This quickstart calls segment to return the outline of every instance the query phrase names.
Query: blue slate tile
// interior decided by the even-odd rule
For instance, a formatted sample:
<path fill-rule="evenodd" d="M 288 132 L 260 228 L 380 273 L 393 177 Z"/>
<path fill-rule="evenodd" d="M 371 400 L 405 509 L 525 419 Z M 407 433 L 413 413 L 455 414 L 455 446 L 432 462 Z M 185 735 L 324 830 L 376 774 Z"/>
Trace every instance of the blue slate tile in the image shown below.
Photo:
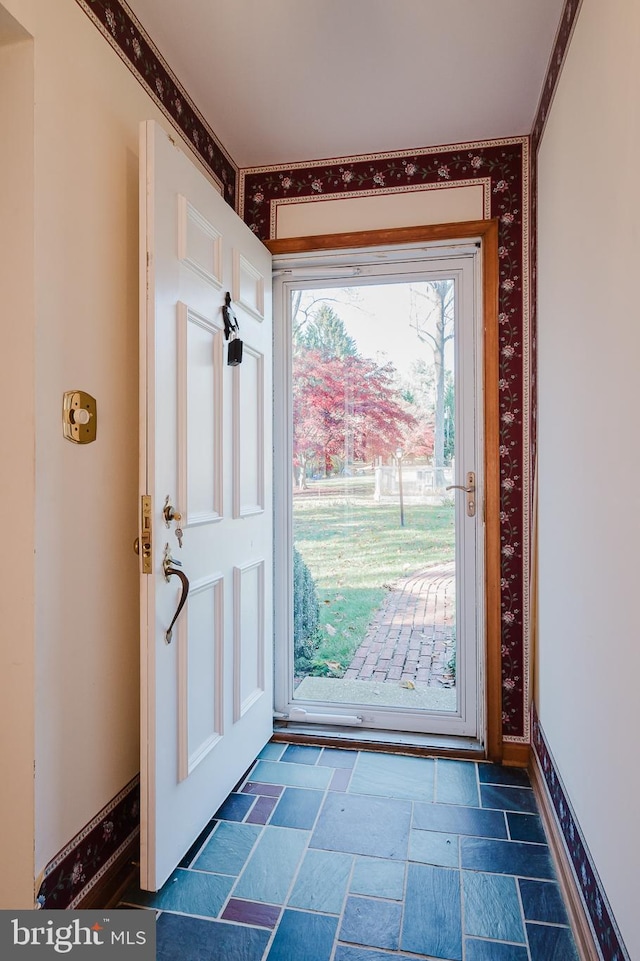
<path fill-rule="evenodd" d="M 418 862 L 447 867 L 459 868 L 459 837 L 455 835 L 426 831 L 412 830 L 410 834 L 409 849 L 409 860 Z"/>
<path fill-rule="evenodd" d="M 307 843 L 309 832 L 269 826 L 264 828 L 260 838 L 233 892 L 236 898 L 253 901 L 259 901 L 275 904 L 283 904 Z"/>
<path fill-rule="evenodd" d="M 530 951 L 531 961 L 579 961 L 579 957 L 572 934 L 569 928 L 538 924 L 526 923 Z"/>
<path fill-rule="evenodd" d="M 253 769 L 251 780 L 266 783 L 325 790 L 328 786 L 333 773 L 332 769 L 327 767 L 318 767 L 304 764 L 275 762 L 268 760 L 260 760 Z"/>
<path fill-rule="evenodd" d="M 443 803 L 480 807 L 476 766 L 474 762 L 438 759 L 436 766 L 436 802 Z"/>
<path fill-rule="evenodd" d="M 311 841 L 310 847 L 334 851 L 376 856 L 384 858 L 406 859 L 411 811 L 411 804 L 406 801 L 329 792 L 321 809 Z"/>
<path fill-rule="evenodd" d="M 280 760 L 283 762 L 304 764 L 309 765 L 315 765 L 320 757 L 323 748 L 303 745 L 288 745 Z"/>
<path fill-rule="evenodd" d="M 233 959 L 233 961 L 261 961 L 266 946 L 271 935 L 270 931 L 257 928 L 163 913 L 158 919 L 156 931 L 157 944 L 156 961 L 183 961 L 187 958 L 191 961 L 212 961 L 212 959 Z"/>
<path fill-rule="evenodd" d="M 236 876 L 240 874 L 255 843 L 261 831 L 261 827 L 233 822 L 220 822 L 202 852 L 193 865 L 196 870 Z"/>
<path fill-rule="evenodd" d="M 215 818 L 220 820 L 235 821 L 243 821 L 255 801 L 255 797 L 249 794 L 241 793 L 231 793 L 223 803 L 216 813 Z"/>
<path fill-rule="evenodd" d="M 433 759 L 385 754 L 376 754 L 368 752 L 359 752 L 349 787 L 349 792 L 361 794 L 420 801 L 433 801 L 435 763 Z"/>
<path fill-rule="evenodd" d="M 340 914 L 342 909 L 354 857 L 347 854 L 309 849 L 306 854 L 297 877 L 292 894 L 289 899 L 289 906 L 308 909 L 329 914 Z"/>
<path fill-rule="evenodd" d="M 544 879 L 553 879 L 555 874 L 548 847 L 544 845 L 470 837 L 463 837 L 460 842 L 461 848 L 461 866 L 465 869 L 476 870 L 499 874 L 507 874 Z"/>
<path fill-rule="evenodd" d="M 405 864 L 401 861 L 358 857 L 354 868 L 350 886 L 351 893 L 396 900 L 402 900 L 404 894 Z"/>
<path fill-rule="evenodd" d="M 352 773 L 352 770 L 347 768 L 334 768 L 329 790 L 345 792 L 349 786 Z"/>
<path fill-rule="evenodd" d="M 320 961 L 329 961 L 333 946 L 338 919 L 330 916 L 299 911 L 285 910 L 279 925 L 272 945 L 267 957 L 269 961 Z M 229 955 L 229 960 L 236 961 L 235 956 Z"/>
<path fill-rule="evenodd" d="M 402 911 L 402 905 L 381 900 L 358 897 L 348 897 L 339 934 L 339 940 L 370 946 L 394 950 L 398 949 Z"/>
<path fill-rule="evenodd" d="M 482 807 L 498 809 L 523 813 L 537 813 L 537 805 L 533 791 L 528 788 L 486 784 L 481 784 L 480 789 Z"/>
<path fill-rule="evenodd" d="M 318 764 L 320 765 L 338 768 L 352 769 L 355 764 L 357 758 L 358 752 L 353 750 L 336 749 L 330 748 L 324 748 Z"/>
<path fill-rule="evenodd" d="M 324 792 L 306 789 L 286 787 L 270 819 L 270 825 L 304 829 L 312 828 L 324 796 Z"/>
<path fill-rule="evenodd" d="M 528 953 L 526 946 L 508 944 L 487 940 L 478 940 L 467 938 L 465 941 L 466 961 L 529 961 Z"/>
<path fill-rule="evenodd" d="M 221 916 L 222 919 L 273 929 L 276 925 L 282 909 L 278 906 L 230 898 Z"/>
<path fill-rule="evenodd" d="M 417 959 L 404 954 L 393 953 L 391 956 L 388 952 L 361 947 L 354 947 L 347 945 L 338 945 L 336 948 L 335 961 L 417 961 Z"/>
<path fill-rule="evenodd" d="M 462 872 L 464 900 L 464 929 L 466 934 L 482 938 L 490 938 L 495 940 L 525 943 L 525 935 L 518 894 L 516 879 L 505 875 L 486 874 L 478 872 Z"/>
<path fill-rule="evenodd" d="M 217 821 L 213 818 L 206 826 L 192 845 L 187 852 L 178 866 L 184 868 L 190 867 L 192 863 L 200 852 L 216 825 Z"/>
<path fill-rule="evenodd" d="M 462 961 L 461 903 L 460 871 L 411 863 L 408 868 L 404 918 L 400 946 L 402 950 L 418 954 L 424 954 L 453 961 Z"/>
<path fill-rule="evenodd" d="M 507 839 L 507 831 L 504 813 L 499 811 L 476 809 L 472 808 L 438 804 L 424 804 L 414 803 L 413 828 L 421 830 L 429 830 L 445 833 Z"/>
<path fill-rule="evenodd" d="M 520 879 L 519 883 L 525 919 L 529 921 L 537 921 L 565 925 L 569 924 L 567 913 L 558 884 L 547 881 L 539 881 Z"/>
<path fill-rule="evenodd" d="M 268 759 L 276 761 L 280 759 L 284 753 L 287 745 L 274 742 L 267 743 L 258 756 L 259 759 Z"/>
<path fill-rule="evenodd" d="M 478 769 L 479 779 L 481 783 L 488 783 L 506 785 L 524 786 L 531 787 L 529 776 L 526 769 L 492 764 L 485 762 L 478 762 Z"/>
<path fill-rule="evenodd" d="M 231 877 L 188 870 L 177 868 L 158 892 L 140 891 L 136 885 L 132 885 L 122 898 L 124 902 L 151 907 L 164 911 L 195 915 L 212 918 L 217 916 L 228 896 L 234 881 Z"/>
<path fill-rule="evenodd" d="M 513 840 L 528 841 L 546 844 L 547 840 L 542 823 L 539 816 L 531 814 L 519 814 L 511 812 L 507 812 L 506 814 L 510 838 Z"/>

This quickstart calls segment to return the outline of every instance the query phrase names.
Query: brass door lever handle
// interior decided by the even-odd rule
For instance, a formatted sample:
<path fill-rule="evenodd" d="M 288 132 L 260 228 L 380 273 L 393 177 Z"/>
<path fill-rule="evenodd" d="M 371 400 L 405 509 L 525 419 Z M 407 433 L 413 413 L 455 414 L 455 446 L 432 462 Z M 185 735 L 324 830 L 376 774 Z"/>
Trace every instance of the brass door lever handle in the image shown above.
<path fill-rule="evenodd" d="M 476 493 L 476 477 L 474 471 L 469 471 L 466 475 L 466 485 L 460 485 L 456 484 L 447 486 L 445 490 L 461 490 L 467 495 L 466 512 L 468 517 L 474 517 L 476 512 L 475 491 Z"/>
<path fill-rule="evenodd" d="M 182 591 L 178 606 L 169 626 L 165 633 L 165 642 L 170 645 L 172 638 L 172 634 L 173 628 L 186 602 L 189 593 L 190 585 L 188 577 L 181 570 L 176 569 L 181 566 L 182 562 L 172 559 L 168 543 L 165 548 L 164 557 L 162 566 L 165 580 L 169 581 L 172 576 L 176 576 L 180 579 L 182 586 Z"/>

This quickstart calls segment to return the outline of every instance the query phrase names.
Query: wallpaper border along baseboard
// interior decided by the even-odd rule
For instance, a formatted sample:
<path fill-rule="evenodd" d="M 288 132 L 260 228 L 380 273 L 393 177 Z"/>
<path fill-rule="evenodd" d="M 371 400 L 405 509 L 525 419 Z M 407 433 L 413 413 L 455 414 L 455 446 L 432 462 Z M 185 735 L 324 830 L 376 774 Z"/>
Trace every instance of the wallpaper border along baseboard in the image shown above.
<path fill-rule="evenodd" d="M 137 775 L 48 863 L 43 872 L 37 893 L 35 907 L 45 909 L 73 909 L 86 900 L 89 893 L 118 860 L 140 833 L 140 808 L 139 775 Z"/>
<path fill-rule="evenodd" d="M 564 877 L 563 889 L 575 923 L 577 937 L 587 961 L 631 961 L 617 926 L 616 922 L 577 819 L 572 807 L 533 705 L 532 710 L 532 746 L 534 754 L 533 775 L 547 828 Z M 576 904 L 576 897 L 580 897 L 580 903 Z"/>

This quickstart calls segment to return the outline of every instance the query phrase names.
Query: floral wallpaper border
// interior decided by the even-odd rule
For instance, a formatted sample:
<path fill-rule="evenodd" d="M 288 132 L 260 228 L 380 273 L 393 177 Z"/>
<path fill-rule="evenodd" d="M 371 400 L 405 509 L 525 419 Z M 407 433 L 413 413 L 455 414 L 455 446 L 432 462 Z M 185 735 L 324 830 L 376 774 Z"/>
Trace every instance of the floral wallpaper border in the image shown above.
<path fill-rule="evenodd" d="M 532 745 L 538 759 L 575 876 L 577 888 L 580 890 L 603 961 L 630 961 L 605 893 L 561 779 L 538 718 L 534 705 L 532 709 Z"/>
<path fill-rule="evenodd" d="M 530 494 L 529 485 L 529 238 L 529 141 L 527 137 L 507 139 L 290 164 L 240 169 L 239 174 L 238 213 L 262 240 L 274 237 L 276 209 L 281 203 L 388 194 L 401 189 L 412 190 L 489 181 L 490 216 L 499 220 L 500 426 L 502 575 L 502 711 L 504 740 L 529 743 L 529 646 L 528 642 Z"/>
<path fill-rule="evenodd" d="M 96 25 L 167 118 L 186 139 L 220 187 L 223 197 L 231 206 L 235 206 L 237 175 L 237 167 L 163 58 L 133 13 L 123 0 L 75 0 Z"/>
<path fill-rule="evenodd" d="M 110 867 L 140 830 L 140 809 L 139 776 L 135 776 L 49 863 L 44 870 L 34 906 L 41 909 L 72 909 L 76 907 Z"/>

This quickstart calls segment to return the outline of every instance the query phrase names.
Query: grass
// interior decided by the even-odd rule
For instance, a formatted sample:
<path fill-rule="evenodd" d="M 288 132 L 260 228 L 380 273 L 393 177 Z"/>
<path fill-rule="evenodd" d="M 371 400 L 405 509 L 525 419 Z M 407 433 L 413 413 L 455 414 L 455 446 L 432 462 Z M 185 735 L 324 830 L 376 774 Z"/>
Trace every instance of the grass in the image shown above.
<path fill-rule="evenodd" d="M 405 527 L 400 527 L 399 503 L 374 503 L 372 483 L 354 478 L 315 482 L 311 491 L 294 496 L 293 508 L 295 544 L 309 567 L 315 580 L 320 606 L 321 645 L 317 653 L 314 673 L 342 674 L 365 635 L 372 616 L 382 602 L 386 593 L 399 579 L 420 571 L 431 564 L 452 560 L 454 556 L 454 521 L 453 506 L 409 503 L 405 506 Z"/>

